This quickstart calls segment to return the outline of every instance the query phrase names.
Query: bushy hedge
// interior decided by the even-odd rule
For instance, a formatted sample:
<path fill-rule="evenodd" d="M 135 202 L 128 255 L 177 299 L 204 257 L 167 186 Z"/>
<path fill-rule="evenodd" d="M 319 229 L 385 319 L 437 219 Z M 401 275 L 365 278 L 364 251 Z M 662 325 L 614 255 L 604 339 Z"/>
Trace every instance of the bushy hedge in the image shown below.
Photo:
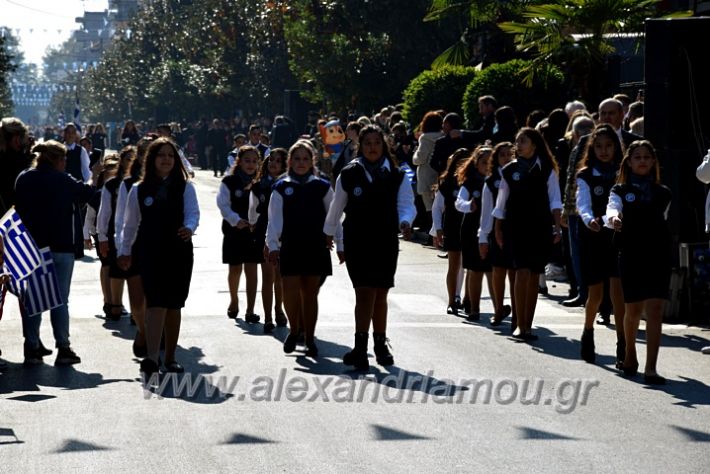
<path fill-rule="evenodd" d="M 565 95 L 565 84 L 563 72 L 554 65 L 550 65 L 546 70 L 536 72 L 531 88 L 525 84 L 526 68 L 530 66 L 530 61 L 516 59 L 503 63 L 493 64 L 478 72 L 466 88 L 463 99 L 463 110 L 465 118 L 469 124 L 475 123 L 479 120 L 478 97 L 485 95 L 491 95 L 495 97 L 499 106 L 506 105 L 511 106 L 521 121 L 531 110 L 542 109 L 548 112 L 553 109 L 564 105 Z"/>
<path fill-rule="evenodd" d="M 442 109 L 448 112 L 460 112 L 462 96 L 467 86 L 474 78 L 477 71 L 474 67 L 454 66 L 444 66 L 436 69 L 424 71 L 411 80 L 403 94 L 404 102 L 403 115 L 413 126 L 417 125 L 427 111 L 432 110 Z"/>

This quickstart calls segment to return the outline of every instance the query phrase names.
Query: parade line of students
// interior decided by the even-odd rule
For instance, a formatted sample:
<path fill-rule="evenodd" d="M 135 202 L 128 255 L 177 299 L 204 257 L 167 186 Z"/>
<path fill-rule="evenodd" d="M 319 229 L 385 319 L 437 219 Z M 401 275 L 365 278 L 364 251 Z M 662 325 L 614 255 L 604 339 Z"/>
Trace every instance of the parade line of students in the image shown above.
<path fill-rule="evenodd" d="M 282 347 L 287 355 L 303 344 L 306 357 L 319 357 L 316 335 L 319 289 L 332 272 L 330 251 L 335 250 L 340 264 L 345 263 L 355 294 L 353 349 L 343 355 L 343 363 L 361 370 L 369 368 L 368 345 L 371 326 L 375 361 L 384 367 L 395 363 L 387 335 L 388 291 L 394 286 L 400 235 L 409 240 L 416 213 L 412 182 L 390 154 L 384 132 L 374 124 L 361 128 L 353 161 L 345 165 L 334 182 L 321 178 L 315 165 L 317 153 L 309 140 L 300 140 L 288 149 L 273 149 L 265 158 L 260 150 L 249 145 L 239 148 L 230 171 L 221 183 L 216 202 L 222 216 L 223 262 L 229 266 L 227 283 L 231 297 L 226 316 L 239 318 L 240 304 L 237 291 L 242 272 L 246 277 L 247 299 L 243 317 L 249 324 L 260 321 L 255 309 L 258 264 L 262 269 L 265 333 L 271 333 L 277 325 L 291 327 Z M 64 174 L 64 146 L 53 142 L 36 146 L 37 164 L 17 180 L 17 210 L 40 245 L 54 247 L 55 262 L 60 268 L 71 245 L 56 243 L 29 201 L 38 199 L 35 183 L 55 183 L 73 191 L 61 211 L 70 214 L 76 200 L 89 202 L 84 235 L 87 249 L 94 234 L 102 264 L 100 277 L 107 319 L 120 320 L 123 283 L 128 282 L 132 319 L 137 328 L 133 349 L 143 374 L 185 371 L 175 356 L 180 332 L 181 312 L 189 293 L 193 264 L 192 238 L 201 218 L 195 188 L 180 158 L 180 150 L 169 137 L 147 138 L 105 159 L 100 175 L 94 169 L 93 187 Z M 493 327 L 512 314 L 512 338 L 523 343 L 538 339 L 532 331 L 538 296 L 538 277 L 544 273 L 553 245 L 561 239 L 561 199 L 558 165 L 543 136 L 534 128 L 522 127 L 512 141 L 455 150 L 442 172 L 432 206 L 432 235 L 448 252 L 448 313 L 478 321 L 483 280 L 487 279 L 494 306 Z M 584 361 L 595 362 L 593 322 L 607 283 L 617 326 L 617 368 L 628 377 L 638 372 L 635 340 L 642 312 L 647 320 L 647 354 L 643 379 L 652 385 L 666 382 L 655 370 L 661 336 L 662 310 L 670 279 L 670 234 L 665 221 L 672 194 L 661 183 L 658 163 L 652 143 L 638 139 L 625 148 L 613 127 L 600 123 L 587 138 L 575 177 L 582 269 L 588 290 L 580 354 Z M 51 317 L 64 363 L 81 362 L 68 346 L 67 304 Z M 25 359 L 38 364 L 47 351 L 38 339 L 40 317 L 26 331 Z M 71 267 L 61 277 L 63 296 L 68 299 Z M 460 282 L 466 281 L 466 306 L 457 297 Z M 503 305 L 507 276 L 512 305 Z"/>

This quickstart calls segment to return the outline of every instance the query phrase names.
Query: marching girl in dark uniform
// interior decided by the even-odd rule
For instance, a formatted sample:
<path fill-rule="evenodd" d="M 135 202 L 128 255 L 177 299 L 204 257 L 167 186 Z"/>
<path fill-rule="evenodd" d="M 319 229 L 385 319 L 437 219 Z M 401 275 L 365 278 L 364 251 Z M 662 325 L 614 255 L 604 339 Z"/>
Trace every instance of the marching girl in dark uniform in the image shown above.
<path fill-rule="evenodd" d="M 95 247 L 101 264 L 100 273 L 100 281 L 104 303 L 103 310 L 106 318 L 110 318 L 111 292 L 109 273 L 109 261 L 108 257 L 103 256 L 99 250 L 99 245 L 97 229 L 97 215 L 100 209 L 102 190 L 105 182 L 115 176 L 119 167 L 119 155 L 115 154 L 111 154 L 106 156 L 103 161 L 102 170 L 98 177 L 96 184 L 97 191 L 87 204 L 87 211 L 85 216 L 83 229 L 85 249 L 90 250 Z"/>
<path fill-rule="evenodd" d="M 515 271 L 512 266 L 512 259 L 509 252 L 498 246 L 493 231 L 494 223 L 493 210 L 502 178 L 501 169 L 513 160 L 513 144 L 509 142 L 501 142 L 494 147 L 492 154 L 492 171 L 485 181 L 485 185 L 482 192 L 480 225 L 478 235 L 479 255 L 484 259 L 488 259 L 492 267 L 492 297 L 495 314 L 490 320 L 491 326 L 499 326 L 512 311 L 513 319 L 510 329 L 515 330 L 517 323 L 515 308 L 504 304 L 505 286 L 506 275 L 508 279 L 511 292 L 514 287 Z"/>
<path fill-rule="evenodd" d="M 111 299 L 107 313 L 107 319 L 118 322 L 122 316 L 123 305 L 122 304 L 124 283 L 130 277 L 137 275 L 135 269 L 124 271 L 117 266 L 117 248 L 115 239 L 116 231 L 115 225 L 118 206 L 118 196 L 123 180 L 136 157 L 137 149 L 132 145 L 123 148 L 120 152 L 119 168 L 115 177 L 107 181 L 102 189 L 100 206 L 97 217 L 98 244 L 99 254 L 109 261 L 109 271 Z"/>
<path fill-rule="evenodd" d="M 285 307 L 290 326 L 290 332 L 283 345 L 284 353 L 292 353 L 295 349 L 300 328 L 304 331 L 307 357 L 318 357 L 318 350 L 314 337 L 318 313 L 318 294 L 321 286 L 327 276 L 332 274 L 331 260 L 323 228 L 327 212 L 333 198 L 333 191 L 329 182 L 314 175 L 314 163 L 315 151 L 308 141 L 298 141 L 288 151 L 288 174 L 274 185 L 268 211 L 268 223 L 266 236 L 270 263 L 281 268 Z"/>
<path fill-rule="evenodd" d="M 375 356 L 378 364 L 385 366 L 395 364 L 386 338 L 387 318 L 387 294 L 394 284 L 399 248 L 398 233 L 402 233 L 407 240 L 411 234 L 411 224 L 416 216 L 416 210 L 411 182 L 404 172 L 396 167 L 389 154 L 383 132 L 376 126 L 368 125 L 360 131 L 357 158 L 342 170 L 336 182 L 335 195 L 323 230 L 330 240 L 335 235 L 344 212 L 346 217 L 343 223 L 344 256 L 348 272 L 356 294 L 355 318 L 355 347 L 343 357 L 343 363 L 367 370 L 369 364 L 367 352 L 369 327 L 372 321 Z"/>
<path fill-rule="evenodd" d="M 447 313 L 457 315 L 462 306 L 459 295 L 460 291 L 459 283 L 462 270 L 461 261 L 461 226 L 463 219 L 463 214 L 455 208 L 455 204 L 461 186 L 456 175 L 458 171 L 473 154 L 470 150 L 462 148 L 455 151 L 449 158 L 447 167 L 440 177 L 438 187 L 432 207 L 432 213 L 433 225 L 430 233 L 434 238 L 436 247 L 441 246 L 448 254 L 448 268 L 446 281 L 448 296 L 448 304 Z"/>
<path fill-rule="evenodd" d="M 614 236 L 615 244 L 620 248 L 619 269 L 625 304 L 624 328 L 626 344 L 625 360 L 621 368 L 626 375 L 633 375 L 639 370 L 635 342 L 641 314 L 645 313 L 647 348 L 644 381 L 650 384 L 665 384 L 666 380 L 658 374 L 656 366 L 661 338 L 663 305 L 668 296 L 671 274 L 671 235 L 666 219 L 672 196 L 668 188 L 660 184 L 660 170 L 655 151 L 651 143 L 645 140 L 632 142 L 628 148 L 622 162 L 617 183 L 611 190 L 606 212 L 608 225 L 616 231 Z"/>
<path fill-rule="evenodd" d="M 558 178 L 557 164 L 541 134 L 535 129 L 524 127 L 517 133 L 515 147 L 517 160 L 503 167 L 502 178 L 493 215 L 496 219 L 495 234 L 498 245 L 511 253 L 513 267 L 516 271 L 513 295 L 517 318 L 517 327 L 512 336 L 517 339 L 528 341 L 538 339 L 531 331 L 538 295 L 538 282 L 540 274 L 544 273 L 553 245 L 561 240 L 560 219 L 562 206 Z"/>
<path fill-rule="evenodd" d="M 135 324 L 137 329 L 132 347 L 134 355 L 139 358 L 145 357 L 147 353 L 145 323 L 145 296 L 137 262 L 133 261 L 130 267 L 124 270 L 116 262 L 111 266 L 110 273 L 119 277 L 125 278 L 128 289 L 128 293 L 131 311 L 131 324 Z M 148 148 L 155 136 L 147 135 L 138 140 L 135 158 L 130 165 L 128 173 L 122 179 L 122 185 L 118 187 L 118 195 L 115 207 L 115 239 L 116 249 L 120 249 L 122 242 L 122 233 L 126 207 L 130 190 L 142 177 L 144 161 Z"/>
<path fill-rule="evenodd" d="M 617 179 L 617 174 L 623 155 L 621 143 L 612 126 L 603 124 L 596 127 L 588 141 L 577 175 L 576 207 L 579 217 L 580 257 L 583 280 L 588 286 L 588 295 L 585 307 L 585 320 L 581 343 L 581 358 L 592 364 L 595 360 L 594 327 L 595 318 L 604 295 L 604 284 L 608 279 L 610 296 L 613 305 L 617 334 L 617 365 L 622 364 L 625 356 L 624 322 L 624 301 L 618 269 L 618 250 L 614 248 L 612 241 L 613 231 L 605 226 L 605 215 L 610 191 Z"/>
<path fill-rule="evenodd" d="M 252 184 L 250 190 L 248 220 L 253 229 L 257 248 L 265 252 L 267 223 L 268 223 L 268 208 L 273 186 L 280 176 L 286 172 L 286 166 L 288 151 L 282 148 L 274 148 L 270 153 L 268 157 L 264 159 L 258 175 Z M 264 311 L 264 334 L 272 333 L 275 327 L 272 317 L 272 303 L 277 326 L 282 327 L 287 326 L 287 320 L 283 310 L 283 292 L 281 275 L 277 267 L 264 262 L 262 266 L 262 300 Z"/>
<path fill-rule="evenodd" d="M 151 143 L 147 152 L 142 180 L 131 188 L 126 206 L 119 260 L 120 268 L 128 269 L 133 259 L 137 260 L 146 300 L 145 322 L 147 345 L 147 356 L 141 363 L 141 370 L 147 379 L 159 369 L 159 357 L 161 338 L 165 330 L 165 370 L 169 372 L 184 372 L 183 367 L 176 361 L 175 356 L 180 329 L 181 313 L 188 295 L 193 265 L 192 236 L 199 223 L 199 210 L 195 189 L 180 159 L 177 146 L 168 138 L 158 138 Z"/>
<path fill-rule="evenodd" d="M 461 187 L 455 203 L 455 208 L 464 215 L 460 230 L 460 236 L 462 252 L 462 266 L 467 272 L 466 282 L 467 286 L 466 293 L 470 301 L 470 312 L 467 318 L 470 321 L 478 321 L 480 317 L 480 301 L 483 277 L 485 273 L 490 288 L 492 266 L 487 258 L 482 258 L 479 252 L 477 235 L 480 223 L 482 191 L 490 168 L 492 148 L 488 146 L 479 146 L 474 151 L 470 159 L 458 169 L 456 175 L 458 182 Z"/>
<path fill-rule="evenodd" d="M 217 197 L 217 205 L 223 217 L 222 228 L 223 236 L 222 257 L 224 263 L 229 265 L 228 283 L 231 298 L 227 313 L 229 318 L 236 320 L 239 310 L 238 290 L 243 267 L 246 278 L 247 308 L 245 319 L 248 323 L 255 323 L 259 321 L 259 316 L 254 313 L 258 279 L 257 274 L 257 266 L 264 261 L 263 247 L 259 247 L 248 219 L 250 188 L 258 170 L 260 159 L 259 151 L 255 147 L 249 146 L 244 146 L 239 149 L 233 169 L 229 175 L 223 178 Z"/>

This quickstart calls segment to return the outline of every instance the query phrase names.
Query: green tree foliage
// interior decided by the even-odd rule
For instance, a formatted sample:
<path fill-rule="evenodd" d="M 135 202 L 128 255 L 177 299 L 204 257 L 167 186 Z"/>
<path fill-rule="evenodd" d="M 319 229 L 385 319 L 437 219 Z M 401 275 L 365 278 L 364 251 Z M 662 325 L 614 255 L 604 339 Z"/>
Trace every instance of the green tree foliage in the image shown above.
<path fill-rule="evenodd" d="M 9 76 L 16 68 L 13 56 L 10 51 L 7 44 L 7 38 L 4 36 L 0 36 L 0 117 L 12 115 L 14 108 L 12 101 L 11 93 L 8 80 Z"/>
<path fill-rule="evenodd" d="M 476 69 L 472 67 L 454 66 L 443 66 L 437 69 L 423 71 L 411 81 L 403 93 L 404 101 L 404 116 L 413 124 L 419 123 L 426 111 L 442 109 L 448 112 L 460 112 L 462 98 L 467 86 L 473 79 L 476 73 Z"/>
<path fill-rule="evenodd" d="M 90 68 L 78 93 L 90 118 L 119 119 L 131 115 L 135 118 L 178 119 L 203 115 L 231 115 L 237 108 L 253 113 L 272 114 L 281 110 L 284 89 L 295 88 L 295 81 L 288 68 L 287 51 L 283 33 L 283 12 L 274 2 L 245 0 L 202 0 L 197 2 L 147 1 L 124 30 L 119 32 L 96 69 Z"/>
<path fill-rule="evenodd" d="M 538 72 L 543 70 L 551 63 L 562 67 L 570 78 L 579 97 L 595 102 L 599 99 L 607 76 L 606 57 L 615 51 L 611 39 L 616 34 L 642 32 L 646 18 L 668 13 L 660 8 L 658 0 L 557 0 L 541 5 L 530 5 L 523 12 L 523 21 L 502 22 L 499 26 L 505 32 L 513 35 L 518 49 L 532 56 L 532 62 L 526 73 L 526 81 L 530 84 Z M 672 16 L 685 16 L 690 12 L 678 12 Z"/>
<path fill-rule="evenodd" d="M 457 32 L 458 37 L 456 41 L 439 55 L 432 64 L 432 68 L 436 68 L 446 65 L 475 65 L 481 63 L 485 65 L 510 59 L 515 53 L 514 42 L 495 25 L 499 22 L 506 21 L 518 18 L 523 7 L 535 1 L 525 0 L 431 0 L 429 10 L 424 18 L 424 22 L 436 23 L 442 28 Z"/>
<path fill-rule="evenodd" d="M 516 59 L 504 63 L 494 64 L 479 72 L 466 88 L 463 98 L 463 109 L 466 120 L 470 123 L 474 122 L 478 117 L 478 97 L 485 95 L 493 95 L 500 105 L 512 106 L 520 120 L 531 111 L 537 109 L 550 110 L 563 102 L 566 95 L 564 76 L 560 69 L 551 65 L 544 69 L 539 70 L 531 83 L 527 81 L 527 72 L 531 66 L 530 61 Z"/>
<path fill-rule="evenodd" d="M 379 1 L 347 0 L 341 1 L 319 0 L 295 0 L 287 2 L 287 20 L 284 25 L 291 70 L 302 86 L 303 94 L 310 101 L 323 103 L 332 110 L 355 109 L 368 112 L 384 103 L 398 102 L 402 91 L 412 77 L 428 66 L 444 45 L 451 40 L 451 32 L 438 28 L 433 24 L 422 24 L 421 20 L 428 10 L 429 0 L 397 0 Z"/>

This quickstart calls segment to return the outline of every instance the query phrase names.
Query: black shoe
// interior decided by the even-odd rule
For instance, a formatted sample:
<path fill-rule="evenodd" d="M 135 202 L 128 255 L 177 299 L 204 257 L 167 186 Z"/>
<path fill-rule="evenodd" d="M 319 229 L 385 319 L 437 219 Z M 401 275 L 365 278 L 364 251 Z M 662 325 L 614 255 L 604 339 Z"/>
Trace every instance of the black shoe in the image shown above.
<path fill-rule="evenodd" d="M 64 348 L 58 348 L 57 357 L 55 361 L 55 366 L 72 365 L 81 363 L 81 359 L 76 355 L 70 347 Z"/>
<path fill-rule="evenodd" d="M 391 346 L 390 347 L 389 340 L 384 333 L 373 333 L 374 346 L 374 350 L 376 358 L 377 364 L 384 366 L 389 366 L 394 364 L 394 360 L 390 350 Z"/>
<path fill-rule="evenodd" d="M 451 315 L 458 316 L 458 307 L 455 302 L 453 305 L 448 306 L 446 312 Z"/>
<path fill-rule="evenodd" d="M 106 313 L 106 320 L 109 321 L 116 322 L 120 321 L 122 317 L 122 313 L 115 311 L 120 308 L 123 309 L 122 305 L 104 305 L 105 310 L 107 308 L 109 309 Z"/>
<path fill-rule="evenodd" d="M 594 333 L 594 329 L 584 329 L 581 339 L 581 357 L 585 362 L 590 363 L 595 363 L 595 354 Z"/>
<path fill-rule="evenodd" d="M 644 381 L 646 384 L 653 385 L 665 385 L 667 380 L 663 377 L 657 374 L 651 375 L 644 374 Z"/>
<path fill-rule="evenodd" d="M 547 296 L 549 293 L 548 287 L 546 285 L 544 286 L 538 286 L 538 294 L 540 295 Z"/>
<path fill-rule="evenodd" d="M 297 336 L 290 334 L 289 334 L 283 344 L 283 349 L 284 353 L 289 354 L 293 352 L 295 350 L 296 346 Z"/>
<path fill-rule="evenodd" d="M 502 309 L 502 314 L 500 318 L 495 317 L 497 316 L 492 316 L 490 319 L 490 325 L 496 327 L 494 326 L 499 326 L 503 323 L 501 322 L 512 313 L 512 307 L 509 305 L 504 305 Z"/>
<path fill-rule="evenodd" d="M 365 370 L 369 369 L 369 363 L 367 349 L 369 334 L 366 332 L 355 332 L 355 344 L 354 348 L 343 356 L 343 363 L 346 365 L 353 366 L 358 370 Z"/>
<path fill-rule="evenodd" d="M 305 355 L 306 357 L 317 358 L 318 356 L 318 349 L 314 341 L 312 341 L 306 344 L 307 351 L 306 349 Z"/>
<path fill-rule="evenodd" d="M 122 305 L 121 306 L 122 310 L 121 311 L 122 316 L 125 316 L 129 314 L 128 310 Z"/>
<path fill-rule="evenodd" d="M 577 296 L 577 297 L 562 301 L 561 305 L 572 308 L 573 307 L 581 307 L 585 306 L 585 301 L 581 296 Z"/>
<path fill-rule="evenodd" d="M 29 348 L 25 347 L 24 352 L 24 364 L 29 366 L 34 365 L 38 365 L 43 364 L 43 356 L 42 356 L 39 348 L 27 349 Z"/>
<path fill-rule="evenodd" d="M 610 325 L 610 314 L 602 313 L 600 313 L 599 317 L 596 322 L 599 325 L 603 325 L 607 326 Z"/>
<path fill-rule="evenodd" d="M 164 366 L 165 368 L 165 372 L 170 373 L 184 373 L 184 367 L 175 361 L 173 361 L 169 363 L 166 362 Z"/>
<path fill-rule="evenodd" d="M 237 319 L 239 313 L 239 309 L 235 310 L 228 310 L 227 312 L 228 318 L 233 319 Z"/>
<path fill-rule="evenodd" d="M 264 334 L 271 334 L 273 331 L 275 327 L 274 323 L 272 322 L 266 322 L 264 325 Z"/>
<path fill-rule="evenodd" d="M 276 325 L 279 327 L 283 327 L 287 326 L 288 321 L 286 315 L 283 313 L 277 312 L 275 316 Z"/>
<path fill-rule="evenodd" d="M 147 357 L 147 345 L 142 345 L 144 346 L 139 345 L 134 341 L 132 346 L 132 350 L 135 357 L 138 358 L 143 358 Z"/>
<path fill-rule="evenodd" d="M 305 345 L 305 335 L 303 331 L 301 330 L 300 329 L 296 336 L 296 344 L 301 346 Z"/>
<path fill-rule="evenodd" d="M 623 363 L 625 358 L 625 350 L 626 348 L 625 339 L 621 338 L 622 339 L 618 339 L 616 346 L 616 357 L 617 359 L 616 366 L 619 370 L 623 367 Z"/>
<path fill-rule="evenodd" d="M 140 366 L 140 371 L 143 376 L 144 383 L 149 381 L 152 375 L 159 372 L 159 366 L 156 362 L 149 358 L 146 358 L 141 361 Z"/>
<path fill-rule="evenodd" d="M 529 342 L 537 341 L 539 339 L 537 335 L 530 333 L 524 333 L 522 337 L 524 341 Z"/>
<path fill-rule="evenodd" d="M 53 351 L 45 347 L 41 341 L 40 340 L 38 352 L 41 357 L 52 355 Z"/>
<path fill-rule="evenodd" d="M 478 312 L 472 312 L 474 313 L 470 313 L 466 318 L 467 321 L 472 322 L 479 321 L 480 319 L 480 313 Z"/>
<path fill-rule="evenodd" d="M 255 323 L 259 322 L 260 318 L 259 315 L 258 315 L 254 313 L 250 313 L 245 315 L 245 321 L 249 323 Z"/>
<path fill-rule="evenodd" d="M 638 372 L 638 363 L 635 364 L 631 366 L 625 366 L 622 364 L 621 370 L 625 376 L 633 376 L 637 374 Z"/>
<path fill-rule="evenodd" d="M 470 300 L 466 298 L 466 299 L 463 300 L 463 303 L 461 307 L 465 313 L 466 314 L 470 314 L 471 312 L 471 305 Z"/>

